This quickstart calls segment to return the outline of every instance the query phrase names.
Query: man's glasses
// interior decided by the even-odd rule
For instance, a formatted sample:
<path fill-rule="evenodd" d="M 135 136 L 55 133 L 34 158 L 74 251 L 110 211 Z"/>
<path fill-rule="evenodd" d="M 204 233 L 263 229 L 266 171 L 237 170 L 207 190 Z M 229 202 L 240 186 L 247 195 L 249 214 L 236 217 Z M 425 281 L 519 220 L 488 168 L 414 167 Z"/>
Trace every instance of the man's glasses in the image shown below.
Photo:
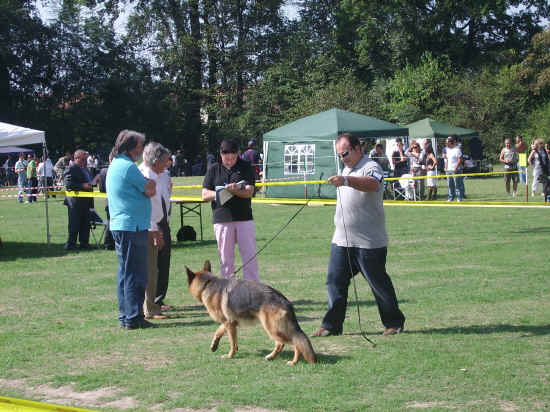
<path fill-rule="evenodd" d="M 344 152 L 336 154 L 342 159 L 349 155 L 349 151 L 346 151 Z"/>

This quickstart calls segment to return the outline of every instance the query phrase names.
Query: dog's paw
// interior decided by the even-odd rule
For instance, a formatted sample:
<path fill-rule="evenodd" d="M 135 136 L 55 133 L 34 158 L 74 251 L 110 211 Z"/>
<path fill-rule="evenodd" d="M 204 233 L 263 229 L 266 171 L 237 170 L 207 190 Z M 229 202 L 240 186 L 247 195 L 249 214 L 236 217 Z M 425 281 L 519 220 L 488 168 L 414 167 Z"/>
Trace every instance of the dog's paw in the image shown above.
<path fill-rule="evenodd" d="M 288 361 L 287 364 L 289 366 L 295 366 L 296 364 L 296 362 L 292 361 Z"/>
<path fill-rule="evenodd" d="M 271 354 L 268 355 L 263 358 L 268 361 L 269 361 L 273 360 L 275 356 Z"/>
<path fill-rule="evenodd" d="M 226 358 L 230 359 L 228 358 L 233 358 L 234 354 L 225 354 L 220 357 L 222 358 Z"/>
<path fill-rule="evenodd" d="M 211 347 L 210 345 L 210 349 L 213 353 L 214 352 L 218 349 L 218 342 L 212 342 Z"/>

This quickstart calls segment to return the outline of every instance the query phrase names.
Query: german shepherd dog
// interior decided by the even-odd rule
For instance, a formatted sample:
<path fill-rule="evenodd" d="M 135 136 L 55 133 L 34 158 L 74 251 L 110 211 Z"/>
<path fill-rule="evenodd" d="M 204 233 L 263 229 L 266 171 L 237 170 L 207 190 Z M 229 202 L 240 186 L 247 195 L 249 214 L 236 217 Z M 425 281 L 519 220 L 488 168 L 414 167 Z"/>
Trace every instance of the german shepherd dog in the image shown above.
<path fill-rule="evenodd" d="M 217 350 L 220 339 L 227 331 L 230 344 L 230 352 L 223 357 L 232 358 L 238 350 L 237 341 L 237 325 L 261 322 L 268 336 L 276 342 L 275 347 L 271 353 L 264 358 L 271 361 L 281 352 L 285 344 L 291 344 L 294 348 L 294 359 L 287 364 L 292 366 L 297 363 L 301 353 L 307 362 L 316 363 L 316 356 L 309 340 L 298 324 L 293 306 L 287 298 L 276 290 L 262 283 L 246 280 L 219 278 L 212 274 L 210 262 L 206 261 L 202 271 L 195 273 L 186 267 L 190 293 L 205 306 L 211 318 L 221 324 L 214 335 L 210 348 L 213 352 Z"/>

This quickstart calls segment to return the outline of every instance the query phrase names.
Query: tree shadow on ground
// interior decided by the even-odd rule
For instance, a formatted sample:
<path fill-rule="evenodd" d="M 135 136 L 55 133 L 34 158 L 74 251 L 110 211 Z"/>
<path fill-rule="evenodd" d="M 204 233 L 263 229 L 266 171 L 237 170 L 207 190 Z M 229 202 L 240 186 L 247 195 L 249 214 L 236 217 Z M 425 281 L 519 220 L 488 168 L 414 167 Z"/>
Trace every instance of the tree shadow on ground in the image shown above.
<path fill-rule="evenodd" d="M 550 227 L 529 227 L 527 228 L 523 228 L 514 230 L 510 230 L 509 233 L 521 234 L 540 233 L 550 233 Z"/>
<path fill-rule="evenodd" d="M 58 257 L 77 253 L 82 254 L 86 254 L 94 252 L 94 249 L 78 251 L 65 251 L 62 244 L 56 244 L 52 243 L 49 245 L 39 242 L 34 243 L 32 242 L 22 242 L 4 241 L 3 246 L 0 250 L 0 261 L 11 261 L 19 259 L 37 259 L 51 257 Z"/>
<path fill-rule="evenodd" d="M 521 325 L 499 324 L 492 324 L 490 325 L 474 325 L 457 327 L 433 328 L 418 330 L 407 330 L 406 328 L 404 333 L 419 334 L 441 334 L 445 335 L 450 334 L 477 334 L 482 335 L 486 334 L 515 333 L 520 334 L 520 337 L 526 337 L 547 335 L 550 334 L 550 324 L 544 325 Z"/>
<path fill-rule="evenodd" d="M 205 240 L 201 241 L 191 241 L 177 242 L 173 242 L 171 248 L 173 249 L 194 248 L 208 246 L 213 245 L 217 245 L 217 244 L 216 240 Z"/>

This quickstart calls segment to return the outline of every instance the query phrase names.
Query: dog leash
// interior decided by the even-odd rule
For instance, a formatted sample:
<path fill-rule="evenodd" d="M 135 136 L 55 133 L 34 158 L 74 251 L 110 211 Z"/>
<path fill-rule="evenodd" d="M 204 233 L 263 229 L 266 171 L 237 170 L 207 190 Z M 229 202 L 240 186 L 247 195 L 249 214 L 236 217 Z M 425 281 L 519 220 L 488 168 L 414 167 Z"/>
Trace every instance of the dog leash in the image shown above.
<path fill-rule="evenodd" d="M 232 273 L 232 276 L 235 275 L 243 268 L 253 260 L 272 242 L 294 219 L 308 204 L 310 200 L 307 196 L 307 191 L 306 193 L 306 202 L 297 211 L 286 223 L 272 238 L 265 243 L 263 247 L 256 252 L 247 262 L 243 264 L 236 270 Z"/>
<path fill-rule="evenodd" d="M 344 229 L 346 240 L 346 250 L 348 261 L 349 268 L 354 290 L 358 319 L 360 334 L 363 338 L 371 344 L 373 348 L 376 347 L 376 343 L 367 337 L 367 333 L 363 331 L 360 312 L 358 294 L 355 280 L 355 276 L 353 274 L 353 267 L 349 250 L 349 242 L 348 238 L 347 229 L 344 218 L 344 212 L 342 202 L 340 202 L 340 206 L 342 215 L 342 221 Z M 337 186 L 338 196 L 340 196 L 340 188 Z"/>

